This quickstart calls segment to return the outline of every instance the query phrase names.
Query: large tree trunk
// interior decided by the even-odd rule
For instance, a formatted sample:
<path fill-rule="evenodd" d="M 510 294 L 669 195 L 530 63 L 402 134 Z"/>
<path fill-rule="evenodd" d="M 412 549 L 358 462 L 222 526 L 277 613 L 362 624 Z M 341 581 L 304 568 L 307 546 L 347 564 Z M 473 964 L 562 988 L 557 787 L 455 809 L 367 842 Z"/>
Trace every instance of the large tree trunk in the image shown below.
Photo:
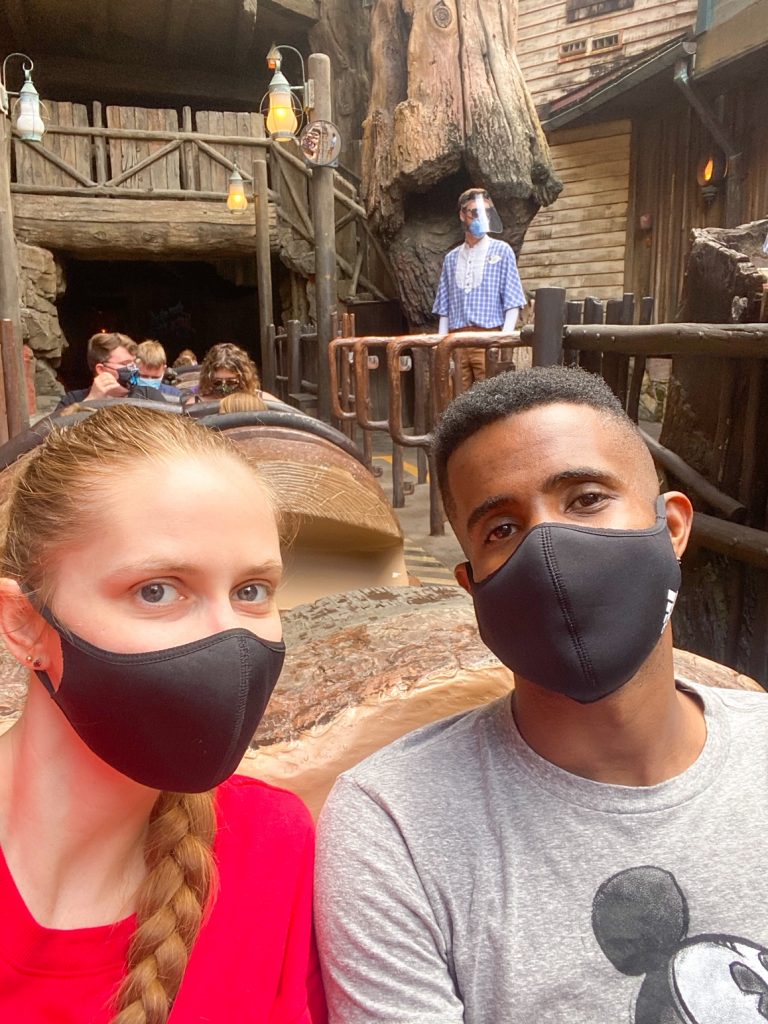
<path fill-rule="evenodd" d="M 764 440 L 768 403 L 768 381 L 763 360 L 727 360 L 694 356 L 675 358 L 661 440 L 714 485 L 740 501 L 747 508 L 746 524 L 759 529 L 767 530 L 766 505 L 768 498 L 768 448 Z M 729 558 L 702 549 L 689 552 L 683 562 L 684 584 L 674 618 L 675 638 L 678 645 L 725 663 L 768 684 L 768 575 Z M 768 256 L 761 250 L 768 231 L 768 219 L 732 229 L 695 229 L 687 264 L 680 319 L 693 322 L 756 322 L 760 316 L 760 298 L 768 273 Z M 711 512 L 705 505 L 698 504 L 700 511 Z"/>
<path fill-rule="evenodd" d="M 517 4 L 497 0 L 376 0 L 371 19 L 371 99 L 363 133 L 363 194 L 373 224 L 389 246 L 405 312 L 413 328 L 432 324 L 431 308 L 444 254 L 461 239 L 456 208 L 457 194 L 474 184 L 488 189 L 504 222 L 504 238 L 518 251 L 528 225 L 540 206 L 552 203 L 562 188 L 554 175 L 548 147 L 515 55 Z"/>

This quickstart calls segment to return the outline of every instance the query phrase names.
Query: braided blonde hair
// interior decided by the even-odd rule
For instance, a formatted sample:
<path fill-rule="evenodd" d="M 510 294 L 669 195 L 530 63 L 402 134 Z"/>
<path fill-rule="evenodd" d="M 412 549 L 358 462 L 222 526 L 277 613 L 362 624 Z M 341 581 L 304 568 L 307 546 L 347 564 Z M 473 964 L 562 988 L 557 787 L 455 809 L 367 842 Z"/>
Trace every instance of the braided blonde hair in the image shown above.
<path fill-rule="evenodd" d="M 137 927 L 128 953 L 128 971 L 117 994 L 117 1012 L 112 1024 L 165 1024 L 182 981 L 187 962 L 203 920 L 216 876 L 212 850 L 216 822 L 212 792 L 198 794 L 161 793 L 151 814 L 145 852 L 148 873 L 138 895 Z"/>
<path fill-rule="evenodd" d="M 42 602 L 48 602 L 52 592 L 56 551 L 66 544 L 82 542 L 91 530 L 98 530 L 103 497 L 113 473 L 121 473 L 147 459 L 167 464 L 183 455 L 228 457 L 252 468 L 245 455 L 219 432 L 209 430 L 187 417 L 125 405 L 101 409 L 82 422 L 52 431 L 41 446 L 3 474 L 5 498 L 0 521 L 0 575 L 17 579 Z M 116 996 L 113 1024 L 165 1024 L 182 981 L 191 952 L 215 890 L 217 875 L 212 849 L 216 825 L 214 792 L 198 794 L 161 793 L 151 811 L 145 847 L 146 875 L 137 894 L 137 926 L 128 952 L 127 972 Z"/>

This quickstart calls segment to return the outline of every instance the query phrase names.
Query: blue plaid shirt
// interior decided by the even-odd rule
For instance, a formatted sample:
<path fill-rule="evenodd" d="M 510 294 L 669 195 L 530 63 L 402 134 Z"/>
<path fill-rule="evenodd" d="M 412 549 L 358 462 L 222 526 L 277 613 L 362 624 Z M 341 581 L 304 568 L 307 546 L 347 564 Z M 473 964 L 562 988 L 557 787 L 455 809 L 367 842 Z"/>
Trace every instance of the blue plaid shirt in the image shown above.
<path fill-rule="evenodd" d="M 501 327 L 507 310 L 521 308 L 525 305 L 525 298 L 513 250 L 507 243 L 500 240 L 490 238 L 480 286 L 467 290 L 456 283 L 456 267 L 462 246 L 458 246 L 447 254 L 444 260 L 438 289 L 432 312 L 438 316 L 447 316 L 449 332 L 472 326 L 491 328 Z"/>

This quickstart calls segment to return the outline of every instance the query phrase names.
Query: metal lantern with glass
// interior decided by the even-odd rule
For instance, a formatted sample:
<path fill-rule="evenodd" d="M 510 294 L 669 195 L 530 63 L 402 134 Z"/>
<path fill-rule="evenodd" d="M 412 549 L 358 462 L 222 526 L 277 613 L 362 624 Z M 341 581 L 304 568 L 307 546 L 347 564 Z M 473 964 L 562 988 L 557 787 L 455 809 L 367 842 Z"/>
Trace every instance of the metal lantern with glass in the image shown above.
<path fill-rule="evenodd" d="M 4 59 L 0 76 L 0 112 L 5 116 L 10 116 L 9 97 L 16 97 L 18 101 L 14 105 L 14 113 L 18 108 L 18 114 L 15 126 L 22 140 L 40 142 L 46 129 L 40 113 L 40 102 L 39 95 L 32 81 L 31 73 L 35 63 L 23 53 L 15 52 L 10 54 Z M 19 92 L 10 91 L 7 87 L 6 67 L 12 58 L 21 58 L 24 75 L 24 82 Z"/>

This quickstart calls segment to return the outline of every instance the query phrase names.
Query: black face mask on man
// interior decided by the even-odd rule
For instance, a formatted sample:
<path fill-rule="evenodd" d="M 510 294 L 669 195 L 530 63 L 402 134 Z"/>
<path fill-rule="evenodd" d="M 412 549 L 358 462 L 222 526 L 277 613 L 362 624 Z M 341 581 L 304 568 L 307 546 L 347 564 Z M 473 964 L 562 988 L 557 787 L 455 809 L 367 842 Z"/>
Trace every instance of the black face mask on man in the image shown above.
<path fill-rule="evenodd" d="M 265 641 L 244 628 L 230 629 L 184 645 L 153 652 L 125 654 L 105 651 L 77 636 L 60 624 L 48 607 L 40 611 L 61 637 L 63 673 L 57 690 L 45 670 L 35 672 L 83 742 L 103 761 L 143 786 L 175 792 L 201 792 L 217 786 L 235 771 L 261 719 L 282 668 L 285 651 L 284 643 Z"/>
<path fill-rule="evenodd" d="M 654 648 L 671 615 L 680 586 L 681 574 L 666 523 L 664 498 L 657 499 L 655 526 L 640 530 L 599 529 L 560 523 L 543 523 L 532 528 L 506 562 L 485 579 L 471 586 L 481 638 L 502 663 L 525 679 L 582 703 L 591 703 L 613 693 L 633 677 Z"/>

